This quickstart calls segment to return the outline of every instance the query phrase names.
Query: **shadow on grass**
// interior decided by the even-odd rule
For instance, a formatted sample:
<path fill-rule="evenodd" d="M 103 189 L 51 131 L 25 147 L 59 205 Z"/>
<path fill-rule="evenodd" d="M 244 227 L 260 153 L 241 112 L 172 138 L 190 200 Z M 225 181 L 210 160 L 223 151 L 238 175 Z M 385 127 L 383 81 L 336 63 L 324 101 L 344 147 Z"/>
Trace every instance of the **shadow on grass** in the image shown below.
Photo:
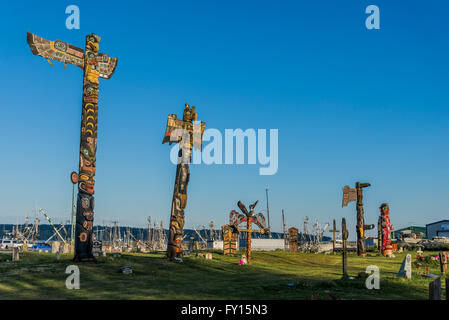
<path fill-rule="evenodd" d="M 66 277 L 65 268 L 73 263 L 68 255 L 64 255 L 60 260 L 56 260 L 54 255 L 25 253 L 21 257 L 23 261 L 16 263 L 6 263 L 1 254 L 0 257 L 0 299 L 222 299 L 231 300 L 254 299 L 330 299 L 334 298 L 347 299 L 427 299 L 428 281 L 404 281 L 389 276 L 381 278 L 381 290 L 366 290 L 364 280 L 340 280 L 339 256 L 332 256 L 283 253 L 255 253 L 253 265 L 240 266 L 236 264 L 238 257 L 230 257 L 215 253 L 213 260 L 191 257 L 185 258 L 183 264 L 169 262 L 163 254 L 137 255 L 124 254 L 120 257 L 100 257 L 98 263 L 79 264 L 81 286 L 80 290 L 68 290 L 65 286 Z M 134 275 L 121 274 L 118 269 L 124 265 L 132 266 Z M 364 270 L 360 267 L 353 270 Z"/>

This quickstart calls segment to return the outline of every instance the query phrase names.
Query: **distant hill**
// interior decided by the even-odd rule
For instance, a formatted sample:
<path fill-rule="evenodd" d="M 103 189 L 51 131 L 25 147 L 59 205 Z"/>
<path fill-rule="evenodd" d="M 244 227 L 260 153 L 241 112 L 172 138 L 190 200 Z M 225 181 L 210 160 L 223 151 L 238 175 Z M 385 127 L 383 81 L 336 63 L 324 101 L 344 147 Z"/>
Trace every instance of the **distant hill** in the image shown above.
<path fill-rule="evenodd" d="M 147 228 L 119 227 L 121 237 L 129 231 L 137 240 L 148 240 L 148 232 Z M 39 240 L 45 241 L 54 235 L 54 230 L 52 226 L 48 224 L 39 224 Z M 94 232 L 96 237 L 107 242 L 112 231 L 110 226 L 94 226 Z M 10 224 L 0 224 L 0 239 L 9 232 L 16 228 L 16 225 Z M 186 235 L 185 239 L 189 239 L 192 235 L 197 242 L 200 238 L 194 230 L 190 229 L 184 229 L 184 235 Z M 209 230 L 204 230 L 198 230 L 198 232 L 205 241 L 210 239 Z M 282 233 L 274 232 L 272 234 L 272 238 L 278 239 L 283 237 Z M 267 238 L 267 235 L 253 234 L 252 238 Z M 71 225 L 64 225 L 64 226 L 69 236 L 71 233 Z M 214 230 L 215 237 L 221 237 L 221 229 L 219 230 Z M 330 237 L 323 237 L 323 241 L 330 241 Z M 65 237 L 65 233 L 62 228 L 59 232 Z M 306 235 L 306 239 L 310 239 L 312 235 Z M 168 236 L 168 230 L 164 229 L 166 236 Z M 24 225 L 19 225 L 19 229 L 23 229 Z M 57 240 L 57 236 L 55 236 L 50 240 Z M 59 229 L 62 225 L 55 225 Z M 299 239 L 301 239 L 301 234 L 299 234 Z M 246 238 L 244 235 L 240 238 Z"/>

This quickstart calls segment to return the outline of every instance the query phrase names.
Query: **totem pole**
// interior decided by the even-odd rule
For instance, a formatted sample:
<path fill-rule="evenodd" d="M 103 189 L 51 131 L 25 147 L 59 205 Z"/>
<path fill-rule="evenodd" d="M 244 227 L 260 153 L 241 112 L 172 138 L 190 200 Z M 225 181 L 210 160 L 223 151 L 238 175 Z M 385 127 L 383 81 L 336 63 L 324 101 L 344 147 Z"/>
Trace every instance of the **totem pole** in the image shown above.
<path fill-rule="evenodd" d="M 234 255 L 237 249 L 238 233 L 238 228 L 233 225 L 228 224 L 223 226 L 222 225 L 223 243 L 223 247 L 224 255 Z"/>
<path fill-rule="evenodd" d="M 201 150 L 202 142 L 202 138 L 205 128 L 205 122 L 196 123 L 197 115 L 195 111 L 195 106 L 190 107 L 187 103 L 185 107 L 182 120 L 178 120 L 176 114 L 169 114 L 167 123 L 166 132 L 162 143 L 169 142 L 170 146 L 173 143 L 179 143 L 178 161 L 176 173 L 175 183 L 172 201 L 169 234 L 167 249 L 167 257 L 171 260 L 175 260 L 182 256 L 182 241 L 184 222 L 184 212 L 187 202 L 187 189 L 190 176 L 189 165 L 192 158 L 192 148 Z"/>
<path fill-rule="evenodd" d="M 266 221 L 264 216 L 259 212 L 256 216 L 254 213 L 255 206 L 257 205 L 258 201 L 253 204 L 249 206 L 250 210 L 249 212 L 244 204 L 240 201 L 238 201 L 237 205 L 244 214 L 244 215 L 239 213 L 234 210 L 231 211 L 230 216 L 231 225 L 237 227 L 238 231 L 247 233 L 247 238 L 246 253 L 247 263 L 249 264 L 251 260 L 251 239 L 252 233 L 270 234 L 269 230 L 266 226 Z M 238 225 L 242 223 L 246 222 L 247 229 L 239 229 Z M 259 226 L 260 230 L 252 230 L 252 222 Z"/>
<path fill-rule="evenodd" d="M 96 260 L 92 254 L 93 236 L 94 201 L 94 190 L 96 162 L 98 109 L 99 77 L 109 79 L 114 73 L 117 63 L 117 58 L 111 58 L 107 53 L 98 53 L 100 37 L 94 34 L 86 35 L 86 42 L 84 50 L 62 41 L 50 41 L 37 36 L 31 33 L 27 33 L 27 41 L 33 54 L 44 57 L 52 65 L 50 59 L 64 62 L 65 66 L 69 63 L 77 66 L 84 70 L 80 149 L 79 164 L 79 173 L 71 173 L 72 183 L 78 183 L 78 190 L 76 214 L 75 241 L 75 255 L 73 260 L 83 262 Z"/>
<path fill-rule="evenodd" d="M 364 183 L 356 182 L 356 187 L 351 189 L 348 185 L 343 188 L 343 196 L 342 207 L 347 206 L 348 202 L 356 201 L 357 217 L 357 223 L 356 227 L 357 235 L 357 254 L 360 256 L 366 256 L 365 230 L 369 230 L 374 228 L 374 225 L 365 225 L 364 222 L 363 194 L 363 188 L 371 186 L 369 183 Z"/>
<path fill-rule="evenodd" d="M 289 251 L 292 252 L 298 252 L 298 235 L 299 231 L 297 228 L 293 227 L 292 227 L 288 229 L 289 245 Z"/>
<path fill-rule="evenodd" d="M 391 231 L 393 230 L 393 226 L 390 222 L 389 211 L 389 207 L 387 203 L 383 203 L 379 208 L 381 214 L 379 218 L 379 223 L 381 228 L 380 233 L 381 240 L 380 253 L 385 256 L 392 257 L 392 252 L 393 248 L 391 244 Z"/>

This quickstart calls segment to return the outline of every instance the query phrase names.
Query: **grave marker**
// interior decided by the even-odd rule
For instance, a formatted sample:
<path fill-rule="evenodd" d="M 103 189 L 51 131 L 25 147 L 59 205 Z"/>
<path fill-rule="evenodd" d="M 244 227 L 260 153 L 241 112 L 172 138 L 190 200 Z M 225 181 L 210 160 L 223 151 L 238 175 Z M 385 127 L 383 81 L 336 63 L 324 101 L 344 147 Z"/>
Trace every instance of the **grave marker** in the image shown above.
<path fill-rule="evenodd" d="M 429 283 L 429 300 L 441 300 L 441 279 L 440 277 Z"/>
<path fill-rule="evenodd" d="M 399 277 L 404 277 L 407 279 L 411 279 L 412 275 L 411 255 L 412 254 L 407 254 L 403 261 L 403 262 L 399 271 L 397 275 Z"/>
<path fill-rule="evenodd" d="M 19 248 L 17 247 L 13 247 L 12 250 L 12 261 L 14 262 L 18 262 L 19 260 Z"/>
<path fill-rule="evenodd" d="M 340 231 L 336 229 L 336 221 L 337 220 L 333 219 L 333 229 L 328 231 L 332 233 L 333 233 L 333 252 L 335 252 L 336 246 L 336 233 L 339 233 Z"/>

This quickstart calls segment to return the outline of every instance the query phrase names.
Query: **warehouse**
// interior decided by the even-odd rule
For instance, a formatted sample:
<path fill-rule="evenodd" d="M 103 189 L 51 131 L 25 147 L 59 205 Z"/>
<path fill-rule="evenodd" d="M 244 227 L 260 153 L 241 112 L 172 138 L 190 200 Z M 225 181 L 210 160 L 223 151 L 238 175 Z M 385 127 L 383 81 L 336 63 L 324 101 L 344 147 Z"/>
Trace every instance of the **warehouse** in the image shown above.
<path fill-rule="evenodd" d="M 437 222 L 431 223 L 426 225 L 426 235 L 427 239 L 432 239 L 435 237 L 449 237 L 449 220 L 442 220 Z"/>

